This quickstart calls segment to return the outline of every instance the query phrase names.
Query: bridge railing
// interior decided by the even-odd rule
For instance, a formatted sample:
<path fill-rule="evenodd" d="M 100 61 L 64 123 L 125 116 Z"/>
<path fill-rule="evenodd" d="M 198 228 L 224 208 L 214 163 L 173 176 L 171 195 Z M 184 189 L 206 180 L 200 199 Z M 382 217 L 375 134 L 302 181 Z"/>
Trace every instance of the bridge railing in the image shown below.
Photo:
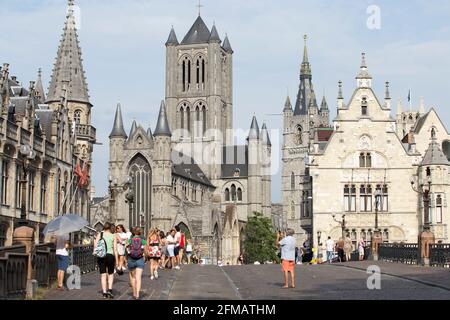
<path fill-rule="evenodd" d="M 430 265 L 432 266 L 445 267 L 450 268 L 450 244 L 431 244 L 430 247 Z"/>
<path fill-rule="evenodd" d="M 379 255 L 379 259 L 385 261 L 402 263 L 409 264 L 419 264 L 420 261 L 419 248 L 418 244 L 410 243 L 404 243 L 400 244 L 392 243 L 384 243 L 380 245 L 378 251 Z"/>
<path fill-rule="evenodd" d="M 97 270 L 98 266 L 96 257 L 93 254 L 93 245 L 75 245 L 72 250 L 72 264 L 79 267 L 82 274 L 91 272 Z"/>
<path fill-rule="evenodd" d="M 29 256 L 25 251 L 25 246 L 21 245 L 14 245 L 16 246 L 4 247 L 0 247 L 0 299 L 19 299 L 24 297 L 26 293 L 28 260 Z"/>

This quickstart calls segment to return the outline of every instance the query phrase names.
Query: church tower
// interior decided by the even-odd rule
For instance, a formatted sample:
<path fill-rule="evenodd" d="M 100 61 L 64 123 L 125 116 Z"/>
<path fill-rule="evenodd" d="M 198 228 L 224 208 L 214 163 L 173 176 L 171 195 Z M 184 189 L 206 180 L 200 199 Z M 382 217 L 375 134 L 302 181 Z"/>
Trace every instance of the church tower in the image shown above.
<path fill-rule="evenodd" d="M 91 124 L 91 110 L 93 106 L 90 101 L 86 79 L 82 63 L 81 50 L 79 45 L 76 22 L 75 7 L 74 0 L 68 0 L 68 9 L 64 28 L 52 74 L 46 103 L 54 110 L 58 108 L 62 96 L 67 95 L 67 105 L 69 118 L 72 123 L 73 132 L 75 133 L 75 145 L 74 152 L 77 156 L 88 164 L 91 164 L 92 158 L 93 145 L 96 140 L 96 130 Z M 65 92 L 65 85 L 68 84 L 67 92 Z"/>
<path fill-rule="evenodd" d="M 172 141 L 185 153 L 194 158 L 202 170 L 211 180 L 219 179 L 221 175 L 220 163 L 222 146 L 226 143 L 226 131 L 232 128 L 233 109 L 232 84 L 232 61 L 233 51 L 227 36 L 222 43 L 215 24 L 210 31 L 200 15 L 179 44 L 174 28 L 171 29 L 166 45 L 166 102 L 168 121 L 173 133 Z M 201 154 L 204 149 L 209 149 L 208 154 Z"/>

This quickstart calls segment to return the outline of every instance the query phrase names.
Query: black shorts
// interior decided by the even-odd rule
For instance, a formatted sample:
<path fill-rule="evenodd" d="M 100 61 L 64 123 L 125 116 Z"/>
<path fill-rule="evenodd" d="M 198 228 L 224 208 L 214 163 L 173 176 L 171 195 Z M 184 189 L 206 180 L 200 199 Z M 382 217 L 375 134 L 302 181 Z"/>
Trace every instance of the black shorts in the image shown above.
<path fill-rule="evenodd" d="M 98 262 L 99 270 L 100 274 L 104 274 L 107 273 L 110 275 L 114 273 L 115 265 L 115 259 L 114 255 L 110 254 L 108 254 L 103 258 L 98 258 Z"/>
<path fill-rule="evenodd" d="M 178 256 L 181 248 L 179 247 L 181 246 L 175 246 L 174 251 L 174 255 L 177 256 Z"/>

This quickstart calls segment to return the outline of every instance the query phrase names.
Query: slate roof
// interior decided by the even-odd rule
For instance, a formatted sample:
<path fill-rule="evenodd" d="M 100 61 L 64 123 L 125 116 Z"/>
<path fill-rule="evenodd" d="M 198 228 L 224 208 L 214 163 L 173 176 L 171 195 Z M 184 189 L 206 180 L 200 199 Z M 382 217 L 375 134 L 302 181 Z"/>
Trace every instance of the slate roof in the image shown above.
<path fill-rule="evenodd" d="M 421 165 L 425 166 L 432 165 L 450 165 L 449 161 L 440 148 L 438 143 L 434 140 L 430 143 L 430 144 L 423 158 Z"/>
<path fill-rule="evenodd" d="M 215 188 L 200 168 L 191 157 L 185 155 L 181 153 L 175 158 L 175 154 L 172 154 L 172 162 L 174 163 L 172 167 L 172 174 L 182 177 L 186 179 L 191 180 L 209 187 Z M 182 164 L 175 164 L 181 160 L 182 158 Z"/>
<path fill-rule="evenodd" d="M 190 29 L 183 39 L 181 43 L 182 45 L 187 44 L 192 44 L 205 43 L 209 42 L 209 41 L 211 34 L 210 30 L 208 28 L 204 22 L 200 15 L 199 15 Z"/>
<path fill-rule="evenodd" d="M 123 124 L 122 114 L 121 110 L 121 106 L 122 105 L 118 104 L 116 110 L 114 123 L 113 128 L 109 136 L 110 138 L 113 137 L 122 137 L 126 139 L 127 137 Z"/>
<path fill-rule="evenodd" d="M 154 137 L 159 136 L 172 136 L 168 121 L 167 116 L 164 99 L 161 101 L 160 112 L 158 118 L 157 125 L 154 132 Z"/>

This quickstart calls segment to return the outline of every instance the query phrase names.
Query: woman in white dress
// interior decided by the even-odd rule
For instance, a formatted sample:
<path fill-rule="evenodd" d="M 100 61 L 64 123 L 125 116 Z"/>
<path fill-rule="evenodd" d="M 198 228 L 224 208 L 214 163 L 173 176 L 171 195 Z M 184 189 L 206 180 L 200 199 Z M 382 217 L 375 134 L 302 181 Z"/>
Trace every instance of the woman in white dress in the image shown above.
<path fill-rule="evenodd" d="M 115 232 L 116 237 L 117 245 L 119 260 L 117 265 L 117 270 L 119 274 L 122 274 L 125 269 L 126 271 L 126 245 L 129 239 L 129 236 L 124 226 L 119 224 L 116 228 L 116 234 Z"/>

